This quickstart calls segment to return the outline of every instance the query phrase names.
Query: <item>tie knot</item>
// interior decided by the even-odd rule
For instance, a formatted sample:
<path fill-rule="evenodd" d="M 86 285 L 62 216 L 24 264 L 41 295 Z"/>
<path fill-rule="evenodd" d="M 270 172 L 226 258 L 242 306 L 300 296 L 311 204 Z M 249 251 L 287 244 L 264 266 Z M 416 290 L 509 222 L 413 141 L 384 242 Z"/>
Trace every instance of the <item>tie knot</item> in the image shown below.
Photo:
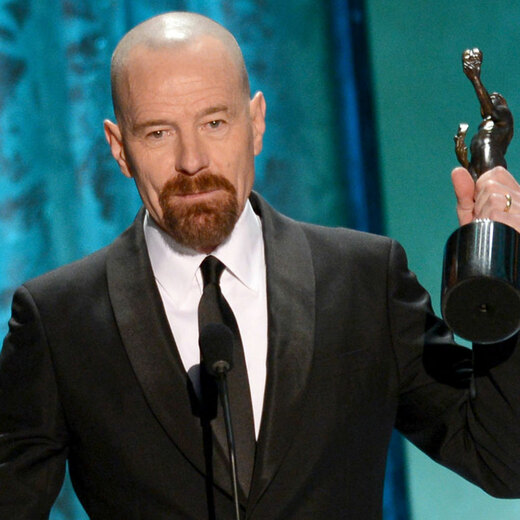
<path fill-rule="evenodd" d="M 223 263 L 215 257 L 210 255 L 206 257 L 200 266 L 201 271 L 203 280 L 204 288 L 209 284 L 219 284 L 220 277 L 225 267 Z"/>

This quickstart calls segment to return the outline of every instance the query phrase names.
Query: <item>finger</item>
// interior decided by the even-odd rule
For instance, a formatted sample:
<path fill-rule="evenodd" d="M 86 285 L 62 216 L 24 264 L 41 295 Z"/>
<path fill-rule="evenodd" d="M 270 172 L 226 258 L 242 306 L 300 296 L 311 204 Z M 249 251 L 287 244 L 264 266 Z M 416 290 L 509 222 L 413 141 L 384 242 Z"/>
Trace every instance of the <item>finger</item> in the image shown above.
<path fill-rule="evenodd" d="M 476 183 L 477 189 L 477 193 L 484 186 L 490 183 L 496 183 L 501 184 L 507 187 L 512 190 L 519 190 L 520 188 L 519 184 L 510 172 L 506 169 L 504 167 L 498 166 L 486 172 L 480 176 Z"/>
<path fill-rule="evenodd" d="M 482 175 L 478 180 L 476 184 L 476 197 L 475 201 L 474 214 L 476 218 L 485 218 L 506 224 L 520 232 L 520 186 L 511 174 L 505 169 L 501 167 L 497 167 Z"/>
<path fill-rule="evenodd" d="M 515 198 L 510 195 L 511 198 L 509 203 L 505 194 L 493 193 L 487 197 L 486 203 L 480 211 L 478 218 L 488 219 L 505 224 L 513 228 L 520 233 L 520 198 Z"/>
<path fill-rule="evenodd" d="M 518 202 L 516 201 L 508 194 L 494 192 L 486 196 L 481 208 L 478 211 L 478 218 L 488 218 L 488 219 L 501 221 L 502 214 L 513 213 L 517 211 Z M 508 202 L 508 195 L 511 197 Z M 479 207 L 481 204 L 479 199 L 479 201 Z"/>
<path fill-rule="evenodd" d="M 519 210 L 520 196 L 520 186 L 509 172 L 505 169 L 501 167 L 497 167 L 483 174 L 476 182 L 474 216 L 477 218 L 489 218 L 490 212 L 503 211 L 505 207 L 506 197 L 507 193 L 516 201 L 515 208 L 511 207 L 507 208 L 508 212 L 515 213 Z"/>
<path fill-rule="evenodd" d="M 457 215 L 461 226 L 472 221 L 474 214 L 474 208 L 475 184 L 469 172 L 465 168 L 460 167 L 453 169 L 451 176 L 457 201 Z"/>

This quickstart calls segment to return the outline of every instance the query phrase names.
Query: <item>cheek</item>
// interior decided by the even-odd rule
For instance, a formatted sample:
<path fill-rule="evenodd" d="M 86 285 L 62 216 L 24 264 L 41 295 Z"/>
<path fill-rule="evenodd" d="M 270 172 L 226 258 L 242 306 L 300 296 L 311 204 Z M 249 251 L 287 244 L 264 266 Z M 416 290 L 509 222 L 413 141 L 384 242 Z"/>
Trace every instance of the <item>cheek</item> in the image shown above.
<path fill-rule="evenodd" d="M 140 196 L 145 206 L 152 215 L 157 218 L 162 216 L 162 211 L 159 202 L 159 197 L 163 186 L 166 181 L 166 178 L 163 182 L 162 177 L 155 175 L 150 175 L 150 171 L 140 168 L 135 172 L 134 179 Z"/>
<path fill-rule="evenodd" d="M 159 203 L 159 196 L 160 190 L 154 186 L 149 183 L 144 181 L 137 177 L 135 180 L 138 191 L 141 198 L 146 208 L 155 216 L 160 216 L 162 212 L 161 211 Z"/>
<path fill-rule="evenodd" d="M 134 157 L 138 157 L 138 160 L 132 160 L 133 170 L 133 175 L 140 193 L 147 193 L 148 197 L 157 199 L 162 188 L 169 177 L 170 166 L 169 165 L 171 161 L 163 154 L 157 152 L 153 153 L 146 149 L 138 150 L 138 154 L 133 154 Z"/>
<path fill-rule="evenodd" d="M 237 173 L 237 181 L 235 186 L 237 190 L 237 194 L 239 199 L 239 203 L 243 205 L 249 196 L 254 182 L 254 163 L 251 159 L 243 162 L 240 167 Z"/>

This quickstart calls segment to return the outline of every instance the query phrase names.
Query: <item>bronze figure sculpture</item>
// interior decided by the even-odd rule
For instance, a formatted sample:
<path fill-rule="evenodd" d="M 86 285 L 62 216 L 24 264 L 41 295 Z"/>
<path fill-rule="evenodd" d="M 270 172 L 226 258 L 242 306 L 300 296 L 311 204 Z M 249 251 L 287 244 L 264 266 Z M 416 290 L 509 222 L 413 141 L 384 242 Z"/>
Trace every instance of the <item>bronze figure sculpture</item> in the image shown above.
<path fill-rule="evenodd" d="M 508 146 L 513 136 L 513 118 L 506 101 L 503 96 L 495 92 L 489 95 L 480 78 L 482 59 L 482 52 L 476 48 L 465 50 L 462 56 L 464 73 L 472 83 L 480 103 L 482 120 L 477 133 L 472 139 L 470 145 L 471 161 L 468 160 L 468 151 L 464 141 L 468 128 L 467 123 L 461 123 L 455 138 L 455 148 L 457 157 L 461 165 L 468 169 L 475 181 L 480 175 L 497 166 L 507 167 L 505 155 Z"/>

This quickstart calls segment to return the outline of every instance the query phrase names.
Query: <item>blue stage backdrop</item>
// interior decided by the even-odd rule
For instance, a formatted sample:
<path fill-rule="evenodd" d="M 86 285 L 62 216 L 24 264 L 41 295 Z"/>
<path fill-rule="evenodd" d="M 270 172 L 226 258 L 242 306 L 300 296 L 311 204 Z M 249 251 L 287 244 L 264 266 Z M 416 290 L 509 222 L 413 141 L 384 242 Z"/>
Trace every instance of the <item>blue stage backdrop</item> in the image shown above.
<path fill-rule="evenodd" d="M 148 17 L 170 10 L 194 11 L 210 16 L 229 28 L 236 36 L 244 52 L 253 89 L 262 89 L 268 102 L 268 126 L 263 154 L 258 158 L 256 187 L 275 207 L 296 218 L 328 225 L 344 225 L 377 232 L 382 231 L 379 198 L 376 143 L 372 122 L 369 64 L 364 27 L 364 6 L 360 0 L 190 0 L 0 0 L 0 230 L 3 252 L 0 262 L 0 319 L 5 334 L 11 296 L 15 287 L 28 278 L 78 258 L 106 245 L 131 222 L 140 204 L 133 183 L 121 175 L 111 157 L 102 132 L 102 119 L 112 116 L 109 81 L 109 58 L 119 38 L 130 28 Z M 385 520 L 408 520 L 400 438 L 393 438 L 385 494 Z M 51 520 L 81 520 L 86 518 L 67 481 L 51 515 Z"/>

